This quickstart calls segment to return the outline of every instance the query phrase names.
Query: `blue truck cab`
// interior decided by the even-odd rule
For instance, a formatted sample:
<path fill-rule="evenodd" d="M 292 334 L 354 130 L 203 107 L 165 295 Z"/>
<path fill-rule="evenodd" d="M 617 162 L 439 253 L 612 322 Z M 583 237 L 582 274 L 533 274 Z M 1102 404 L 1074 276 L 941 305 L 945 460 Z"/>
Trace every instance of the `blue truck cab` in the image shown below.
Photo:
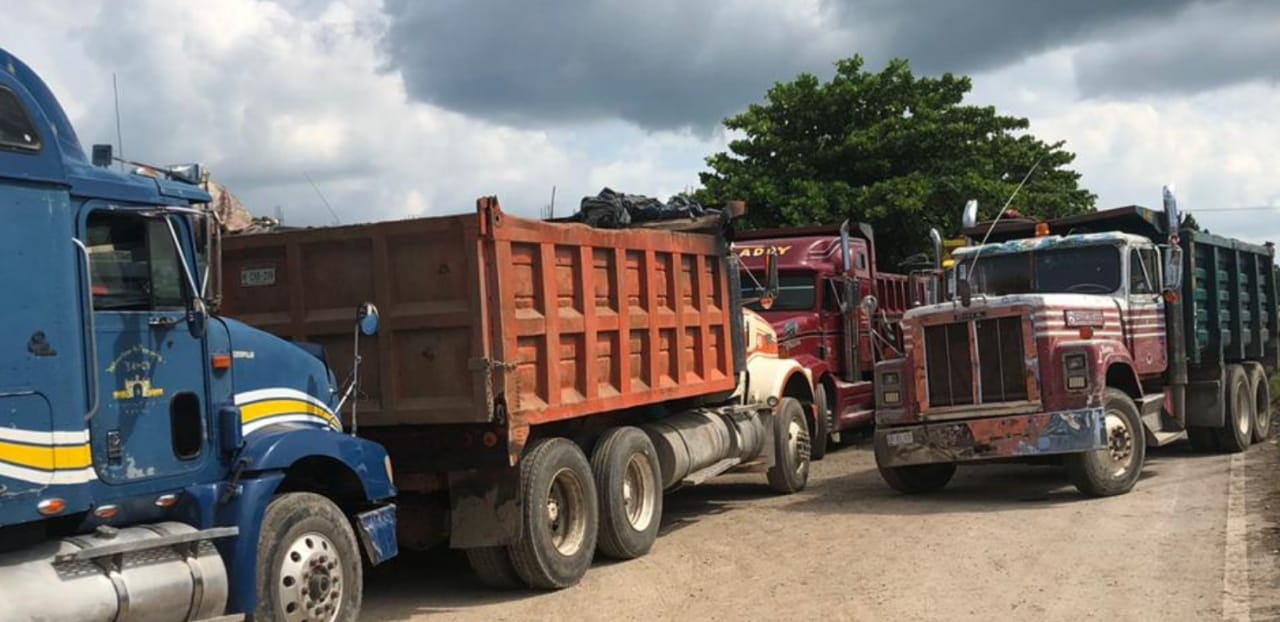
<path fill-rule="evenodd" d="M 115 171 L 98 147 L 87 157 L 63 109 L 38 75 L 0 48 L 0 599 L 4 620 L 119 620 L 280 619 L 356 620 L 360 608 L 362 568 L 396 555 L 394 489 L 390 460 L 381 446 L 343 433 L 340 390 L 320 348 L 286 341 L 216 314 L 216 295 L 208 292 L 217 268 L 217 232 L 195 167 L 153 175 Z M 361 330 L 375 331 L 376 313 L 361 322 Z"/>

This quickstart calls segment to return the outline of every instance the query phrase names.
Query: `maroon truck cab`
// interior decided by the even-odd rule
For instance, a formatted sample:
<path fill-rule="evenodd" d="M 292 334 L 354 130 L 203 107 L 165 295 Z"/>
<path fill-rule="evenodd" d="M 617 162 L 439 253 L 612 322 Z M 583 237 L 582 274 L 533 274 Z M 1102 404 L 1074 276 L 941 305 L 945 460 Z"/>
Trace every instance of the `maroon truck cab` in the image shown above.
<path fill-rule="evenodd" d="M 874 419 L 875 395 L 872 384 L 875 362 L 900 356 L 903 349 L 898 321 L 910 307 L 924 303 L 929 293 L 931 277 L 883 273 L 876 268 L 873 231 L 869 225 L 859 224 L 853 227 L 845 226 L 739 232 L 735 248 L 742 270 L 743 297 L 750 300 L 762 281 L 766 255 L 772 249 L 777 255 L 780 289 L 769 309 L 757 303 L 750 306 L 770 322 L 778 334 L 780 355 L 791 357 L 811 371 L 817 391 L 816 404 L 826 412 L 819 420 L 814 436 L 838 440 L 840 432 L 871 424 Z M 814 443 L 814 457 L 826 451 Z"/>

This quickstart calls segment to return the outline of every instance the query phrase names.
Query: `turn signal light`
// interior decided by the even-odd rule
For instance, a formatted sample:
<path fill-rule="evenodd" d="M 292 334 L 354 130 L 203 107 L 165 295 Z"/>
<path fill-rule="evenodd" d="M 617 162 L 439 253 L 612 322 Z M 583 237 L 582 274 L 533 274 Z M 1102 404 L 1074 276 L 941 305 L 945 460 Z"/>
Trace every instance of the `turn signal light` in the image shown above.
<path fill-rule="evenodd" d="M 1094 334 L 1094 329 L 1090 326 L 1084 326 L 1079 329 L 1079 335 L 1081 339 L 1091 339 Z"/>
<path fill-rule="evenodd" d="M 104 505 L 95 509 L 93 513 L 95 517 L 102 519 L 111 519 L 116 517 L 119 512 L 119 507 L 115 505 Z"/>
<path fill-rule="evenodd" d="M 154 503 L 157 507 L 168 508 L 176 505 L 178 498 L 178 494 L 165 494 L 157 498 Z"/>
<path fill-rule="evenodd" d="M 37 505 L 37 509 L 40 514 L 47 516 L 52 516 L 62 513 L 66 508 L 66 501 L 60 498 L 48 498 L 40 501 Z"/>
<path fill-rule="evenodd" d="M 1035 227 L 1035 237 L 1044 237 L 1049 235 L 1049 227 L 1046 223 L 1042 222 L 1038 222 Z"/>
<path fill-rule="evenodd" d="M 223 371 L 231 368 L 232 362 L 232 357 L 227 354 L 214 354 L 211 358 L 211 365 L 214 370 Z"/>
<path fill-rule="evenodd" d="M 1177 291 L 1169 290 L 1164 293 L 1164 300 L 1170 304 L 1174 304 L 1178 302 L 1179 299 Z"/>

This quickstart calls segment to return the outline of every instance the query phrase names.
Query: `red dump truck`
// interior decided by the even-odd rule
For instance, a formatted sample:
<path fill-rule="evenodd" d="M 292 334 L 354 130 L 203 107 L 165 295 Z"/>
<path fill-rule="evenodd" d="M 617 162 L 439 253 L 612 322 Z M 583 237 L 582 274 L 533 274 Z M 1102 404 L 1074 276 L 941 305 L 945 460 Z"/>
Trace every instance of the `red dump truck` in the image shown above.
<path fill-rule="evenodd" d="M 921 493 L 946 486 L 958 463 L 1061 455 L 1072 482 L 1087 496 L 1125 494 L 1139 480 L 1147 448 L 1187 437 L 1197 450 L 1241 451 L 1270 434 L 1269 374 L 1280 362 L 1274 248 L 1180 228 L 1176 201 L 1166 188 L 1163 212 L 1130 206 L 1048 221 L 1004 221 L 967 229 L 965 235 L 989 242 L 955 251 L 956 299 L 908 311 L 903 321 L 905 356 L 877 364 L 876 459 L 885 482 L 902 493 Z"/>
<path fill-rule="evenodd" d="M 778 356 L 775 334 L 766 322 L 741 308 L 736 258 L 728 241 L 735 205 L 720 215 L 665 224 L 693 232 L 637 228 L 618 230 L 526 220 L 504 214 L 495 198 L 482 198 L 474 214 L 228 237 L 223 246 L 224 310 L 246 322 L 292 340 L 321 344 L 335 369 L 357 366 L 365 392 L 351 406 L 349 431 L 384 444 L 395 466 L 401 545 L 420 549 L 444 542 L 464 550 L 480 578 L 491 585 L 559 588 L 577 583 L 597 551 L 621 559 L 643 556 L 654 542 L 662 514 L 662 491 L 699 482 L 727 470 L 760 469 L 777 492 L 795 492 L 807 482 L 810 438 L 806 415 L 812 408 L 812 383 L 804 367 Z M 381 308 L 383 330 L 361 350 L 350 329 L 350 310 L 366 299 Z"/>
<path fill-rule="evenodd" d="M 840 226 L 761 230 L 738 233 L 738 253 L 745 271 L 742 280 L 748 296 L 761 284 L 751 281 L 751 274 L 762 272 L 769 252 L 776 254 L 779 272 L 779 293 L 767 309 L 755 302 L 750 307 L 768 320 L 779 334 L 781 355 L 792 357 L 807 368 L 814 378 L 817 416 L 812 425 L 816 438 L 839 444 L 843 432 L 873 424 L 875 401 L 872 378 L 875 362 L 899 357 L 902 345 L 898 323 L 907 309 L 932 301 L 936 295 L 937 263 L 941 258 L 940 237 L 934 234 L 934 270 L 905 275 L 886 272 L 876 267 L 874 234 L 871 225 L 860 223 L 852 227 L 847 222 Z M 812 459 L 823 458 L 828 442 L 813 442 Z"/>

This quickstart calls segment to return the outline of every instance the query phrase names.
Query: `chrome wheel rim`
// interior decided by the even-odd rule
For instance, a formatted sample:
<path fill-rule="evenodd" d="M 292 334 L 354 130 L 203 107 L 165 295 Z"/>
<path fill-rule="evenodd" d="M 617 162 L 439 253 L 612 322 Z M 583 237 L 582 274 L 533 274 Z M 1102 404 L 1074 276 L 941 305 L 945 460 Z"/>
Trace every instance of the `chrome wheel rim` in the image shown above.
<path fill-rule="evenodd" d="M 794 463 L 794 471 L 797 476 L 802 476 L 807 472 L 810 438 L 804 420 L 794 417 L 789 421 L 788 430 L 788 449 Z"/>
<path fill-rule="evenodd" d="M 586 536 L 585 497 L 584 486 L 576 473 L 568 468 L 562 468 L 552 477 L 547 496 L 546 509 L 547 527 L 551 542 L 560 554 L 571 557 L 582 548 Z"/>
<path fill-rule="evenodd" d="M 333 542 L 324 535 L 314 532 L 307 532 L 296 538 L 287 549 L 280 567 L 278 587 L 283 618 L 291 622 L 308 620 L 330 622 L 336 619 L 340 611 L 343 594 L 343 574 L 342 561 Z"/>
<path fill-rule="evenodd" d="M 1134 445 L 1135 439 L 1134 434 L 1123 415 L 1115 411 L 1108 411 L 1105 420 L 1107 443 L 1106 453 L 1111 467 L 1111 475 L 1118 478 L 1124 475 L 1130 468 L 1135 456 Z"/>
<path fill-rule="evenodd" d="M 633 530 L 640 531 L 646 530 L 652 522 L 656 506 L 655 492 L 657 488 L 650 458 L 642 453 L 635 453 L 629 457 L 624 473 L 622 495 L 625 516 Z"/>
<path fill-rule="evenodd" d="M 1240 437 L 1248 439 L 1251 433 L 1250 418 L 1247 413 L 1247 410 L 1250 406 L 1251 399 L 1248 395 L 1247 385 L 1244 390 L 1236 391 L 1235 402 L 1236 426 L 1239 433 Z"/>

